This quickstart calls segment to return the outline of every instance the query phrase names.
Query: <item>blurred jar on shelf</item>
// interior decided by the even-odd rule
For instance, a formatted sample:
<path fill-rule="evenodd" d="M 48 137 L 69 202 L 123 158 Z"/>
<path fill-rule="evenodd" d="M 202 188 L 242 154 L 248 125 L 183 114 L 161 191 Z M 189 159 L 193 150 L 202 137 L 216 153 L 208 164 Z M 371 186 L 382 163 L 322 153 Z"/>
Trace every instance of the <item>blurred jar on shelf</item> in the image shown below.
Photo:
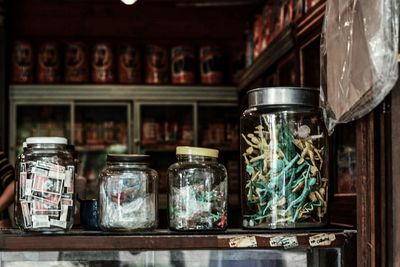
<path fill-rule="evenodd" d="M 214 85 L 223 83 L 224 69 L 223 59 L 223 55 L 221 49 L 217 46 L 214 45 L 210 46 L 204 46 L 200 48 L 200 65 L 201 79 L 201 83 L 204 84 Z"/>
<path fill-rule="evenodd" d="M 145 82 L 148 84 L 167 84 L 169 81 L 169 69 L 168 54 L 167 50 L 163 47 L 156 45 L 150 45 L 145 48 L 146 62 L 145 60 L 146 68 L 146 77 Z"/>
<path fill-rule="evenodd" d="M 65 74 L 64 77 L 65 82 L 70 83 L 83 83 L 88 82 L 88 73 L 89 75 L 88 69 L 87 50 L 87 46 L 80 42 L 67 42 L 65 46 L 64 65 Z"/>
<path fill-rule="evenodd" d="M 51 42 L 44 42 L 39 47 L 37 59 L 37 79 L 39 83 L 56 83 L 60 82 L 60 64 L 59 47 L 57 43 Z"/>
<path fill-rule="evenodd" d="M 176 46 L 171 49 L 171 68 L 172 84 L 193 84 L 195 81 L 195 52 L 193 47 L 187 46 Z"/>
<path fill-rule="evenodd" d="M 32 46 L 29 42 L 23 41 L 16 41 L 13 43 L 12 62 L 12 83 L 32 83 L 33 79 L 33 50 Z"/>
<path fill-rule="evenodd" d="M 110 83 L 114 81 L 114 65 L 113 61 L 114 61 L 112 49 L 111 44 L 99 42 L 93 46 L 92 55 L 92 81 L 96 83 Z"/>
<path fill-rule="evenodd" d="M 137 84 L 141 82 L 141 67 L 140 52 L 138 48 L 130 44 L 125 43 L 118 46 L 118 78 L 120 83 L 127 84 Z"/>

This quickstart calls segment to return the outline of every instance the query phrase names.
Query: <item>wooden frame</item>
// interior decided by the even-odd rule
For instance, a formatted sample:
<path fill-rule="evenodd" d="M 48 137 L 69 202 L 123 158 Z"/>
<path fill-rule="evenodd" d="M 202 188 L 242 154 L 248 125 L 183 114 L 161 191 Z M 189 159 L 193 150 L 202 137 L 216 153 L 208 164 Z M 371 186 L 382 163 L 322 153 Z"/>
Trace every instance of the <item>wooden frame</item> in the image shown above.
<path fill-rule="evenodd" d="M 297 50 L 295 50 L 288 55 L 282 60 L 278 63 L 277 68 L 277 84 L 280 86 L 298 86 L 300 81 L 299 68 L 299 62 Z M 285 74 L 290 74 L 290 77 L 286 77 L 282 76 Z"/>

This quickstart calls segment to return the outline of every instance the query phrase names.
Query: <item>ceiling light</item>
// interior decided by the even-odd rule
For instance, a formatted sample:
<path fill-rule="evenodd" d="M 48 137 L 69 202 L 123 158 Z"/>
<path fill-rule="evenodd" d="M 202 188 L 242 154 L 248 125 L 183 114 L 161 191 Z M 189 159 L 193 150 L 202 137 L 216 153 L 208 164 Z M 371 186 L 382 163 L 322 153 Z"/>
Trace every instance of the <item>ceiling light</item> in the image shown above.
<path fill-rule="evenodd" d="M 138 1 L 136 0 L 121 0 L 123 3 L 127 5 L 131 5 L 135 3 L 136 2 Z"/>

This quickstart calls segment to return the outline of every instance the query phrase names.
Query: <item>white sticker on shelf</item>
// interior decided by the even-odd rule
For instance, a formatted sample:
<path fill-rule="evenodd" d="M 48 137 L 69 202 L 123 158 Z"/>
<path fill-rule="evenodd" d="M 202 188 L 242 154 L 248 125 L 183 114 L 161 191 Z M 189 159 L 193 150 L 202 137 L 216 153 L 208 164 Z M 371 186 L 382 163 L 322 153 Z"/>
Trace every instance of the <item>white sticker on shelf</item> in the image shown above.
<path fill-rule="evenodd" d="M 270 238 L 270 246 L 273 247 L 283 247 L 286 249 L 297 247 L 299 244 L 296 236 L 276 236 Z"/>
<path fill-rule="evenodd" d="M 236 237 L 230 238 L 229 242 L 229 246 L 232 247 L 240 248 L 243 247 L 257 247 L 257 243 L 256 238 L 255 236 L 240 236 Z"/>
<path fill-rule="evenodd" d="M 314 247 L 317 246 L 328 246 L 336 239 L 335 234 L 330 233 L 332 234 L 322 233 L 324 234 L 320 234 L 314 235 L 309 237 L 309 242 L 310 246 Z"/>

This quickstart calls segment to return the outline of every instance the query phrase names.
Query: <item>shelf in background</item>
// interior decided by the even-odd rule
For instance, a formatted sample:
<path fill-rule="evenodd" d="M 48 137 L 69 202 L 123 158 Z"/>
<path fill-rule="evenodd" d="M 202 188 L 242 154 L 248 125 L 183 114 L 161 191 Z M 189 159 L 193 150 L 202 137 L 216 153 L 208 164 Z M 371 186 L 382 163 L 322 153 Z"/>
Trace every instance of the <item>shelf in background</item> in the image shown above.
<path fill-rule="evenodd" d="M 248 230 L 232 229 L 220 233 L 214 232 L 202 233 L 202 234 L 194 232 L 193 234 L 174 232 L 167 230 L 157 230 L 153 232 L 140 233 L 127 235 L 123 233 L 108 233 L 93 231 L 73 230 L 65 234 L 57 234 L 47 235 L 31 233 L 25 233 L 15 229 L 1 231 L 0 236 L 0 250 L 5 251 L 33 251 L 98 250 L 147 250 L 190 249 L 230 249 L 250 247 L 260 249 L 267 249 L 271 248 L 280 249 L 284 249 L 281 246 L 271 247 L 271 238 L 289 237 L 297 239 L 299 245 L 294 248 L 306 249 L 304 248 L 310 248 L 309 239 L 318 234 L 325 234 L 335 237 L 330 244 L 322 247 L 342 247 L 349 243 L 351 239 L 355 238 L 356 230 L 350 230 L 322 228 L 321 229 L 299 230 Z M 242 243 L 237 242 L 240 239 Z"/>
<path fill-rule="evenodd" d="M 114 84 L 102 85 L 73 85 L 67 84 L 41 85 L 34 84 L 30 85 L 10 85 L 10 100 L 19 101 L 36 99 L 40 101 L 49 101 L 62 99 L 66 101 L 79 100 L 89 100 L 93 101 L 100 100 L 112 100 L 125 101 L 134 99 L 137 100 L 152 100 L 159 99 L 165 101 L 183 101 L 187 100 L 208 101 L 214 101 L 219 98 L 225 102 L 236 102 L 238 98 L 235 87 L 231 86 L 210 86 L 192 85 L 188 86 L 170 85 L 118 85 Z"/>
<path fill-rule="evenodd" d="M 272 66 L 281 58 L 295 47 L 300 39 L 312 30 L 322 26 L 325 10 L 326 3 L 323 1 L 311 9 L 310 12 L 302 16 L 296 23 L 296 25 L 289 26 L 280 33 L 272 42 L 254 61 L 252 65 L 245 69 L 239 77 L 238 90 L 239 92 L 250 89 L 249 86 L 256 80 L 261 77 Z"/>

